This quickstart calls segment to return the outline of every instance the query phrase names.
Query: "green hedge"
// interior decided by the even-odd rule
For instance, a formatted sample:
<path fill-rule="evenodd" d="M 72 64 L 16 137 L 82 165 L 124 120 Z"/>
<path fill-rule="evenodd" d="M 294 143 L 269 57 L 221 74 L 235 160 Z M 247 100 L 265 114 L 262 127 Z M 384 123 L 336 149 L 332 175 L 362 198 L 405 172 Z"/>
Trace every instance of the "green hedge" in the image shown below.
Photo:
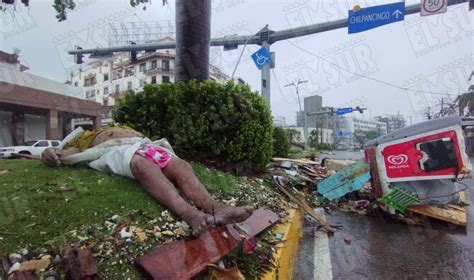
<path fill-rule="evenodd" d="M 119 100 L 113 115 L 115 122 L 127 125 L 143 133 L 152 138 L 167 138 L 173 146 L 185 149 L 190 149 L 204 152 L 211 156 L 230 160 L 234 162 L 246 162 L 256 166 L 263 166 L 269 162 L 272 154 L 272 120 L 270 111 L 264 100 L 256 93 L 251 91 L 248 85 L 222 84 L 210 81 L 201 83 L 191 82 L 187 83 L 150 85 L 146 85 L 143 91 L 136 93 L 129 93 Z"/>
<path fill-rule="evenodd" d="M 289 139 L 286 130 L 280 127 L 275 127 L 273 131 L 273 155 L 277 157 L 287 157 L 291 147 Z"/>

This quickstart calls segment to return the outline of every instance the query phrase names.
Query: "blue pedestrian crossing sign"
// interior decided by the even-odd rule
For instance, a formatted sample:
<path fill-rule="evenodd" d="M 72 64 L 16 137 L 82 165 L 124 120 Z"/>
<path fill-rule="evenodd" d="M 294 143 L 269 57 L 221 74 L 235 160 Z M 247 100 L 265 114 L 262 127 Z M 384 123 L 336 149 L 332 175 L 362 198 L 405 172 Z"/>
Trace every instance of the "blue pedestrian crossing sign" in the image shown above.
<path fill-rule="evenodd" d="M 336 111 L 336 115 L 338 115 L 338 116 L 353 112 L 353 108 L 351 107 L 347 107 L 345 108 L 338 108 Z"/>
<path fill-rule="evenodd" d="M 356 33 L 372 29 L 381 26 L 395 22 L 402 21 L 404 20 L 405 10 L 405 2 L 397 2 L 395 3 L 365 8 L 356 11 L 352 10 L 349 10 L 348 23 L 348 34 Z"/>
<path fill-rule="evenodd" d="M 258 69 L 260 70 L 266 65 L 271 62 L 272 58 L 271 54 L 270 54 L 266 48 L 262 47 L 251 56 Z"/>

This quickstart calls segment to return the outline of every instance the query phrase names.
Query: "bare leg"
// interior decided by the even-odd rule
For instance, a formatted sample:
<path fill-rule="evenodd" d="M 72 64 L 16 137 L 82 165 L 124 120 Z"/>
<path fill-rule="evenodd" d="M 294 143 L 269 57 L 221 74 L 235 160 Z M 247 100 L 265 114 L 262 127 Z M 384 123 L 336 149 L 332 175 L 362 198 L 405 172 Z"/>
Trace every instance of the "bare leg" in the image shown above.
<path fill-rule="evenodd" d="M 213 225 L 213 217 L 197 210 L 184 200 L 175 187 L 164 175 L 161 171 L 159 167 L 140 156 L 134 155 L 130 164 L 132 172 L 136 180 L 143 186 L 144 190 L 156 200 L 185 221 L 193 228 L 193 235 L 197 236 L 211 228 Z"/>
<path fill-rule="evenodd" d="M 173 156 L 167 166 L 162 171 L 165 176 L 176 184 L 183 194 L 198 207 L 208 214 L 214 215 L 216 223 L 222 225 L 231 223 L 240 222 L 248 218 L 253 213 L 253 207 L 247 206 L 237 207 L 233 207 L 214 201 L 204 186 L 199 181 L 195 175 L 190 164 L 185 161 Z"/>

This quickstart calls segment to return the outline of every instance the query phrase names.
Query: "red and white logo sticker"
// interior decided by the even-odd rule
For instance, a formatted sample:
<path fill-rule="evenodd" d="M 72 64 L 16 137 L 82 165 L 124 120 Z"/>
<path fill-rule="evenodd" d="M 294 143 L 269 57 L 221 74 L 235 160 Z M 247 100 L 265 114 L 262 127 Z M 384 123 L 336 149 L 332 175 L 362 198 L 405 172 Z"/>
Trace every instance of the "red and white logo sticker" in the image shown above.
<path fill-rule="evenodd" d="M 421 13 L 420 11 L 421 16 L 426 16 L 443 13 L 446 13 L 448 1 L 446 0 L 421 0 Z"/>
<path fill-rule="evenodd" d="M 408 160 L 408 156 L 405 154 L 401 154 L 397 155 L 392 155 L 387 157 L 387 161 L 391 164 L 399 166 L 397 165 L 400 165 L 405 164 Z"/>

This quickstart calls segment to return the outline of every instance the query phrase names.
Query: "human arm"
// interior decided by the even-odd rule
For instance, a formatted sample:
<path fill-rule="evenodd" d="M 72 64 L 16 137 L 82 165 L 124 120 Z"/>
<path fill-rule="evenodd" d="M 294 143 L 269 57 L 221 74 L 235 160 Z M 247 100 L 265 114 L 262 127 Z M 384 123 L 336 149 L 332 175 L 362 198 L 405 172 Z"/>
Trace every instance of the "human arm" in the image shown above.
<path fill-rule="evenodd" d="M 81 151 L 77 148 L 74 147 L 66 149 L 54 148 L 49 148 L 45 149 L 41 155 L 41 160 L 45 165 L 52 166 L 60 166 L 62 162 L 62 159 L 73 154 L 79 153 Z"/>

